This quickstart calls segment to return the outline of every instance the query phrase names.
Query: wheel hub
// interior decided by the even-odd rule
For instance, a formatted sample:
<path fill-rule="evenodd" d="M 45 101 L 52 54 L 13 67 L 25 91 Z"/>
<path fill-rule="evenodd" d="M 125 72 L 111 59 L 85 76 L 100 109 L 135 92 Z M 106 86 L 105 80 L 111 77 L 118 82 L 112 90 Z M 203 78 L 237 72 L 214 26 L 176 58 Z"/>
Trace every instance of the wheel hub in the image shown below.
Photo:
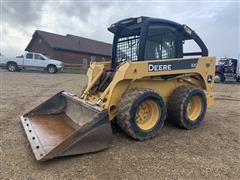
<path fill-rule="evenodd" d="M 136 120 L 137 124 L 141 129 L 145 130 L 149 130 L 153 128 L 157 122 L 160 116 L 160 108 L 156 102 L 152 100 L 147 100 L 143 102 L 139 105 L 136 115 Z"/>
<path fill-rule="evenodd" d="M 49 70 L 50 73 L 53 73 L 54 72 L 54 68 L 50 67 Z"/>
<path fill-rule="evenodd" d="M 15 69 L 16 68 L 12 65 L 10 65 L 9 68 L 10 71 L 14 71 Z"/>
<path fill-rule="evenodd" d="M 222 80 L 221 79 L 219 75 L 215 75 L 215 82 L 218 83 Z"/>
<path fill-rule="evenodd" d="M 197 119 L 200 115 L 202 111 L 202 105 L 201 98 L 198 96 L 195 96 L 191 97 L 191 98 L 187 106 L 187 112 L 188 118 L 192 121 L 198 120 Z"/>

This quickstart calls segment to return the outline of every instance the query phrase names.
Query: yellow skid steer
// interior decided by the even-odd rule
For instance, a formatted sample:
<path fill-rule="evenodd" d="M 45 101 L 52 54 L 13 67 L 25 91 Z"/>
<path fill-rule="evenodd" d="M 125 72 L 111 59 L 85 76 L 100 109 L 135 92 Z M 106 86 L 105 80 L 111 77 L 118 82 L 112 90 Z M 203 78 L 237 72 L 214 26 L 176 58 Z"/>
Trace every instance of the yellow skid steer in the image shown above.
<path fill-rule="evenodd" d="M 208 50 L 203 42 L 197 34 L 189 27 L 172 21 L 147 17 L 139 17 L 135 18 L 128 18 L 111 25 L 108 30 L 114 34 L 112 54 L 112 62 L 92 62 L 87 72 L 88 82 L 81 96 L 77 96 L 73 94 L 63 91 L 58 93 L 49 99 L 21 117 L 21 121 L 29 142 L 36 159 L 42 161 L 56 157 L 87 153 L 99 151 L 107 148 L 111 145 L 112 139 L 111 121 L 115 119 L 119 126 L 126 134 L 135 139 L 141 141 L 155 137 L 162 127 L 167 116 L 170 121 L 178 127 L 185 129 L 192 129 L 198 127 L 205 117 L 207 107 L 213 106 L 213 79 L 215 72 L 215 57 L 208 57 Z M 184 46 L 186 41 L 194 41 L 199 48 L 199 52 L 184 52 Z"/>

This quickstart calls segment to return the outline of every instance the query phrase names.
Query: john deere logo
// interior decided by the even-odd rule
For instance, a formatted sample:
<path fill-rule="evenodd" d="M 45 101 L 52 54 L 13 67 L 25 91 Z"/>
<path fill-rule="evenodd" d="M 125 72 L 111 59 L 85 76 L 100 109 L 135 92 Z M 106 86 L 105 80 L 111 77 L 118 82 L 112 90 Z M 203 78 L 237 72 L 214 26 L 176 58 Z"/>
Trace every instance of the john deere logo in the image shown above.
<path fill-rule="evenodd" d="M 167 71 L 172 70 L 172 65 L 170 64 L 166 65 L 162 65 L 154 64 L 156 65 L 152 64 L 149 64 L 148 66 L 148 70 L 149 72 L 156 71 Z"/>
<path fill-rule="evenodd" d="M 163 61 L 149 62 L 148 65 L 148 71 L 151 72 L 168 71 L 175 70 L 192 69 L 193 69 L 197 67 L 198 59 L 185 59 L 183 60 L 179 60 Z"/>

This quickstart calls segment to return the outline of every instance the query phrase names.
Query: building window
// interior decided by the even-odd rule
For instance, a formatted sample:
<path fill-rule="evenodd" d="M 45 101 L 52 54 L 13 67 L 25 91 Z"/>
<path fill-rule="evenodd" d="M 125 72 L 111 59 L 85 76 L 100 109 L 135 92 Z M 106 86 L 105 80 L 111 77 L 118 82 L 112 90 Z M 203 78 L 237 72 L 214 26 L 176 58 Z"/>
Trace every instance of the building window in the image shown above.
<path fill-rule="evenodd" d="M 84 65 L 88 65 L 88 62 L 87 58 L 83 58 L 82 61 L 83 66 Z"/>
<path fill-rule="evenodd" d="M 96 60 L 96 56 L 90 56 L 90 58 L 91 62 L 95 62 Z"/>

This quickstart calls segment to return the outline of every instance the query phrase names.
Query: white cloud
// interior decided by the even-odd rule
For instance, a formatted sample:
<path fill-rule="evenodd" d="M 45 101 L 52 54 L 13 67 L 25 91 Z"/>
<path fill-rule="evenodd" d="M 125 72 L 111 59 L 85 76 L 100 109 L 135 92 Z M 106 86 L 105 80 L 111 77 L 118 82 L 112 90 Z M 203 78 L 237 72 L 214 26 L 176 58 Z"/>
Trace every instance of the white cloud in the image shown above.
<path fill-rule="evenodd" d="M 72 34 L 99 40 L 111 43 L 113 35 L 107 31 L 107 27 L 119 20 L 130 17 L 142 16 L 147 16 L 170 19 L 177 22 L 186 24 L 193 28 L 200 36 L 209 48 L 210 54 L 215 55 L 219 57 L 227 55 L 233 57 L 237 57 L 239 52 L 239 3 L 227 2 L 179 2 L 140 2 L 92 2 L 86 2 L 74 1 L 70 3 L 62 2 L 44 1 L 42 4 L 31 2 L 20 4 L 9 3 L 4 9 L 3 26 L 4 31 L 2 40 L 3 46 L 3 54 L 8 55 L 15 55 L 22 52 L 25 48 L 35 30 L 39 29 L 55 33 L 64 34 Z M 23 13 L 16 18 L 13 16 L 16 12 Z M 25 24 L 24 21 L 30 21 Z"/>

